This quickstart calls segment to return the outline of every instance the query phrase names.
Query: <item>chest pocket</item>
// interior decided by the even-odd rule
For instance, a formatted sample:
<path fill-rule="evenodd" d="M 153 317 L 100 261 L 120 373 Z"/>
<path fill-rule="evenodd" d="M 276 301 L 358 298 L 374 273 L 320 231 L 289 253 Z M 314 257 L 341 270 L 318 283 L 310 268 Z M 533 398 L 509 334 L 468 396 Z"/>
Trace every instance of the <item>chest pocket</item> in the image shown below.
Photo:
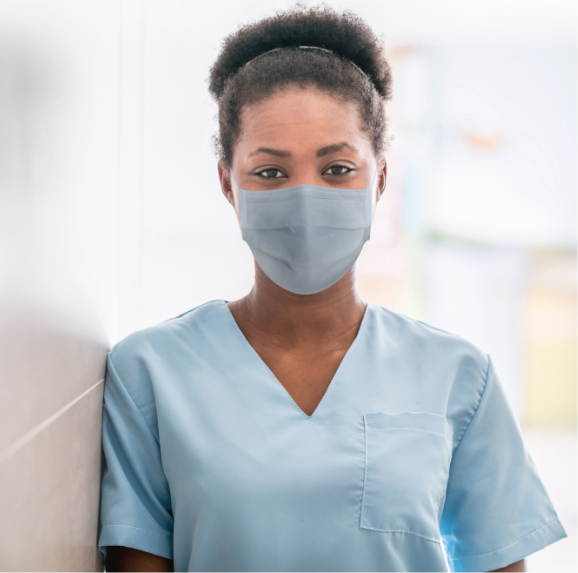
<path fill-rule="evenodd" d="M 410 533 L 434 541 L 441 542 L 439 530 L 439 518 L 440 504 L 446 489 L 452 450 L 452 430 L 444 416 L 422 412 L 406 412 L 396 413 L 377 412 L 364 414 L 366 452 L 364 486 L 359 527 L 384 532 L 401 532 Z"/>

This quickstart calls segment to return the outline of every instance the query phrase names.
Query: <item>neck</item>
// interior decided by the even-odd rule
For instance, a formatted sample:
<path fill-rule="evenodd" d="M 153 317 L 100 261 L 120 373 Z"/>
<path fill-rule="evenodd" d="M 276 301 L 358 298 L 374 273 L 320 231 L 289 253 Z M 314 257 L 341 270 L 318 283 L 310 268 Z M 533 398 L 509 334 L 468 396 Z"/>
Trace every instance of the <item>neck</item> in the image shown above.
<path fill-rule="evenodd" d="M 249 294 L 244 298 L 229 304 L 233 314 L 252 330 L 256 330 L 270 337 L 271 343 L 286 348 L 305 346 L 321 346 L 325 344 L 334 344 L 343 339 L 350 343 L 357 333 L 367 305 L 360 299 L 355 284 L 355 269 L 351 269 L 343 278 L 329 288 L 319 293 L 311 295 L 300 295 L 284 290 L 269 279 L 256 264 L 255 285 Z"/>

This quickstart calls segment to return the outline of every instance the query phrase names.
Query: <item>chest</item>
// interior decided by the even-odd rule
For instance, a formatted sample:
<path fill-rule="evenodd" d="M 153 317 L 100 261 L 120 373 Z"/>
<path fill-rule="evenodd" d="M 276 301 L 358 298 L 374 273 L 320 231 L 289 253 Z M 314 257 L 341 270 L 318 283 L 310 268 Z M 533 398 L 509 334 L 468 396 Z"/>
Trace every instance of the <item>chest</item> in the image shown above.
<path fill-rule="evenodd" d="M 347 352 L 347 348 L 341 348 L 329 351 L 315 348 L 306 348 L 298 350 L 286 350 L 274 348 L 265 344 L 261 341 L 253 340 L 252 345 L 261 359 L 297 405 L 306 415 L 311 416 L 324 396 Z"/>
<path fill-rule="evenodd" d="M 162 361 L 162 369 L 149 370 L 155 381 L 162 468 L 168 481 L 174 518 L 175 544 L 189 547 L 192 538 L 196 547 L 211 547 L 210 555 L 239 555 L 221 547 L 238 547 L 241 553 L 251 547 L 264 562 L 256 568 L 253 557 L 245 568 L 236 561 L 210 566 L 203 562 L 195 563 L 194 570 L 273 570 L 281 552 L 305 559 L 309 566 L 292 570 L 316 570 L 311 565 L 319 555 L 336 557 L 325 570 L 356 570 L 370 543 L 378 543 L 376 563 L 368 564 L 365 570 L 383 569 L 383 543 L 416 544 L 415 552 L 422 554 L 425 543 L 437 552 L 428 556 L 428 570 L 444 570 L 439 524 L 451 459 L 451 441 L 439 390 L 428 393 L 425 377 L 411 374 L 411 362 L 385 361 L 369 344 L 355 345 L 350 352 L 319 357 L 282 353 L 269 356 L 265 348 L 225 339 L 220 341 L 224 350 L 215 359 L 201 346 L 191 358 L 178 365 L 173 361 Z M 311 416 L 305 414 L 306 405 L 300 398 L 315 396 L 322 399 Z M 344 554 L 336 552 L 336 539 L 343 540 Z M 360 549 L 344 566 L 353 546 Z M 404 570 L 395 563 L 385 569 Z M 433 565 L 433 557 L 439 558 L 439 567 Z M 181 562 L 194 558 L 187 554 Z"/>
<path fill-rule="evenodd" d="M 343 535 L 373 536 L 396 531 L 411 532 L 435 541 L 439 540 L 438 522 L 449 470 L 451 442 L 445 417 L 424 412 L 387 413 L 386 402 L 367 389 L 369 380 L 359 380 L 359 392 L 345 393 L 353 376 L 343 367 L 344 379 L 339 372 L 329 394 L 314 417 L 309 418 L 291 404 L 290 399 L 266 372 L 254 371 L 254 379 L 244 387 L 236 384 L 234 375 L 226 378 L 204 376 L 193 394 L 184 393 L 169 408 L 160 407 L 159 418 L 163 464 L 170 485 L 176 529 L 186 531 L 202 522 L 199 530 L 229 531 L 233 540 L 247 531 L 247 515 L 261 532 L 259 538 L 285 527 L 283 539 L 319 540 L 319 533 L 338 523 Z M 247 532 L 246 544 L 250 545 L 256 536 Z"/>

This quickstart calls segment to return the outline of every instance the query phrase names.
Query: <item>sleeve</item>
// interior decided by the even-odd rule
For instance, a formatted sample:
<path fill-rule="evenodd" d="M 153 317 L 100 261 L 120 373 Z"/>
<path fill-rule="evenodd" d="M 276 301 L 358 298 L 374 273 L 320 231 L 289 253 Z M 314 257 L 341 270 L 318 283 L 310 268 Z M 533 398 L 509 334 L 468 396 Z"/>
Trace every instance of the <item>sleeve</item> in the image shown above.
<path fill-rule="evenodd" d="M 105 380 L 102 437 L 105 461 L 101 492 L 99 549 L 106 555 L 106 546 L 124 546 L 152 553 L 169 559 L 173 559 L 173 520 L 168 482 L 163 471 L 158 439 L 118 375 L 109 353 L 107 364 L 107 372 Z"/>
<path fill-rule="evenodd" d="M 567 536 L 560 522 L 533 462 L 525 447 L 520 429 L 490 360 L 488 364 L 486 383 L 476 410 L 455 451 L 451 463 L 445 502 L 440 525 L 451 571 L 489 571 L 509 565 Z"/>

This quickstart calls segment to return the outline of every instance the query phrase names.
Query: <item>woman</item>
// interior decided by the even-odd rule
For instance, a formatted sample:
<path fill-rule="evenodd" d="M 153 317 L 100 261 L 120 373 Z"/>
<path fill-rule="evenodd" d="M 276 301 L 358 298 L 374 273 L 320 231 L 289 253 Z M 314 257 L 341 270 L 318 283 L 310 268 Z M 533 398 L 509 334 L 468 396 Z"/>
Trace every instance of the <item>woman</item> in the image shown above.
<path fill-rule="evenodd" d="M 248 296 L 233 302 L 213 301 L 170 320 L 130 335 L 113 348 L 108 359 L 103 430 L 106 463 L 102 494 L 100 547 L 106 554 L 107 570 L 300 571 L 445 571 L 524 570 L 524 557 L 566 535 L 530 459 L 489 357 L 461 338 L 360 300 L 355 287 L 354 264 L 370 231 L 373 212 L 386 183 L 384 102 L 390 97 L 390 71 L 379 42 L 367 25 L 351 13 L 339 14 L 328 9 L 297 8 L 241 29 L 227 39 L 211 73 L 210 89 L 219 106 L 219 176 L 223 193 L 238 215 L 243 237 L 255 256 L 255 284 Z"/>

